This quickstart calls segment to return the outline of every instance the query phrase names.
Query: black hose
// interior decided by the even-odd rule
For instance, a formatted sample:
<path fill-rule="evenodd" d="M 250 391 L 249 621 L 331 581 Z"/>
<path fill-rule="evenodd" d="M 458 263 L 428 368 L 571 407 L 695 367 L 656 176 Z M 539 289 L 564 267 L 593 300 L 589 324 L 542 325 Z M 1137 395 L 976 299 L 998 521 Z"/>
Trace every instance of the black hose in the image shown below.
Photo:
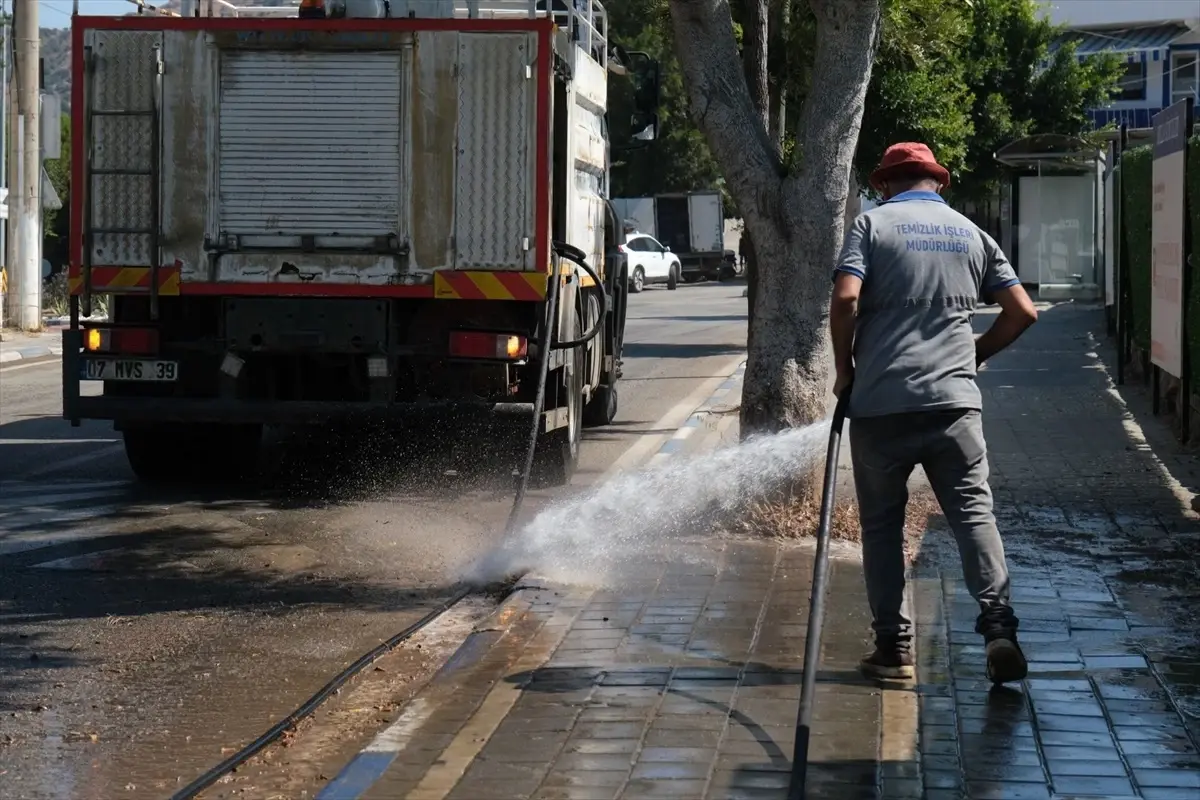
<path fill-rule="evenodd" d="M 420 619 L 357 660 L 332 679 L 288 716 L 246 746 L 203 774 L 171 796 L 171 800 L 190 800 L 234 769 L 277 740 L 280 736 L 310 715 L 330 696 L 349 680 L 380 657 L 413 636 L 470 593 L 470 587 L 458 588 L 454 594 Z"/>
<path fill-rule="evenodd" d="M 800 702 L 798 712 L 792 765 L 787 800 L 803 800 L 805 796 L 808 754 L 815 693 L 815 685 L 820 659 L 820 640 L 825 613 L 826 588 L 829 569 L 829 548 L 840 444 L 851 388 L 847 386 L 837 401 L 833 415 L 828 445 L 810 600 Z"/>
<path fill-rule="evenodd" d="M 590 341 L 602 327 L 607 304 L 604 288 L 595 272 L 587 264 L 582 251 L 557 241 L 554 245 L 553 278 L 549 283 L 545 318 L 538 350 L 540 358 L 532 424 L 524 466 L 504 532 L 505 539 L 512 534 L 526 495 L 542 420 L 551 350 L 575 347 Z M 294 711 L 246 746 L 200 776 L 171 796 L 171 800 L 190 800 L 275 741 L 287 731 L 309 716 L 344 684 L 380 657 L 410 638 L 470 593 L 470 586 L 458 588 L 453 595 L 419 620 L 358 659 L 332 679 Z M 601 293 L 601 307 L 598 324 L 578 341 L 554 343 L 553 339 L 562 280 L 560 273 L 561 257 L 577 264 L 596 280 Z"/>
<path fill-rule="evenodd" d="M 553 344 L 553 334 L 556 327 L 558 302 L 561 291 L 560 261 L 557 257 L 552 260 L 553 273 L 549 283 L 545 317 L 538 348 L 540 361 L 538 367 L 538 378 L 534 402 L 532 425 L 528 446 L 515 497 L 504 530 L 503 539 L 507 540 L 515 531 L 518 517 L 526 494 L 536 452 L 538 438 L 542 424 L 547 379 L 550 361 L 549 355 Z M 556 255 L 560 252 L 556 249 Z"/>
<path fill-rule="evenodd" d="M 603 329 L 608 306 L 607 292 L 601 280 L 595 271 L 587 264 L 582 252 L 572 248 L 575 252 L 562 251 L 562 257 L 580 266 L 594 281 L 599 291 L 600 307 L 594 326 L 577 340 L 555 342 L 551 345 L 553 349 L 568 349 L 583 345 L 591 341 Z"/>

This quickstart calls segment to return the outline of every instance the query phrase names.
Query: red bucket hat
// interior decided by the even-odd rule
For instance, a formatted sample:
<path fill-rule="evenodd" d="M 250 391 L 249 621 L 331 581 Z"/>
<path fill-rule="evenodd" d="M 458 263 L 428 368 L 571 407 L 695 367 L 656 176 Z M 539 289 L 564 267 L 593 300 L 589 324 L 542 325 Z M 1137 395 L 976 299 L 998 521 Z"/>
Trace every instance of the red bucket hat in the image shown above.
<path fill-rule="evenodd" d="M 873 171 L 869 178 L 870 185 L 878 191 L 882 191 L 882 184 L 898 171 L 904 168 L 906 172 L 915 168 L 925 173 L 944 187 L 950 186 L 950 175 L 948 170 L 938 163 L 929 147 L 922 143 L 904 142 L 895 144 L 887 148 L 878 167 Z"/>

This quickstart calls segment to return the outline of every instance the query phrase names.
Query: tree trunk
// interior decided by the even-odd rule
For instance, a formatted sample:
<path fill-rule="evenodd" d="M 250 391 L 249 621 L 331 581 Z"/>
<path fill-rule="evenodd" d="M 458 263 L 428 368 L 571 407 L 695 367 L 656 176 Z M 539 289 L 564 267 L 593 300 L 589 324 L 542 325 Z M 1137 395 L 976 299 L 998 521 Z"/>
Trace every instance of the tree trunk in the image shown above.
<path fill-rule="evenodd" d="M 751 99 L 764 125 L 770 130 L 772 125 L 770 116 L 772 104 L 769 64 L 771 34 L 769 0 L 745 0 L 746 20 L 743 29 L 742 65 Z M 749 326 L 746 346 L 751 350 L 754 331 L 753 319 L 758 283 L 756 277 L 756 256 L 753 243 L 753 237 L 748 228 L 744 228 L 742 233 L 747 242 L 745 273 L 747 284 L 747 307 Z"/>
<path fill-rule="evenodd" d="M 753 322 L 755 305 L 758 290 L 757 271 L 757 260 L 753 240 L 748 228 L 744 227 L 744 219 L 742 235 L 746 242 L 746 254 L 744 268 L 744 275 L 747 285 L 746 295 L 747 299 L 747 316 L 748 320 L 747 343 L 748 351 L 754 349 L 753 340 L 755 329 Z"/>
<path fill-rule="evenodd" d="M 769 20 L 769 57 L 774 67 L 775 78 L 771 85 L 769 121 L 770 125 L 769 134 L 782 154 L 786 143 L 787 119 L 787 90 L 790 74 L 788 67 L 790 54 L 786 46 L 788 36 L 792 0 L 772 0 Z"/>
<path fill-rule="evenodd" d="M 741 409 L 743 436 L 807 424 L 825 417 L 829 359 L 827 324 L 831 271 L 841 245 L 849 182 L 880 26 L 880 0 L 809 0 L 816 22 L 816 49 L 811 88 L 798 123 L 799 171 L 788 176 L 749 89 L 737 54 L 728 0 L 670 0 L 677 50 L 695 116 L 737 202 L 755 247 L 756 284 L 750 348 Z"/>
<path fill-rule="evenodd" d="M 745 0 L 746 18 L 743 27 L 743 50 L 742 57 L 743 71 L 752 103 L 759 112 L 764 126 L 769 125 L 770 96 L 768 62 L 769 20 L 767 0 Z"/>

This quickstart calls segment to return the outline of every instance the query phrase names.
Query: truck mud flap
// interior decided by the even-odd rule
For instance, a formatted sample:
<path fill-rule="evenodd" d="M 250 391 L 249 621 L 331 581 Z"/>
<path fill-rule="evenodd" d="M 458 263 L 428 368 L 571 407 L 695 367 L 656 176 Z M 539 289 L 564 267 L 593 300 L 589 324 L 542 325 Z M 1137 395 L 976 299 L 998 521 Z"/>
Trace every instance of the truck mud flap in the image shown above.
<path fill-rule="evenodd" d="M 63 346 L 61 360 L 63 395 L 63 417 L 69 421 L 74 428 L 81 424 L 81 416 L 79 407 L 80 395 L 80 354 L 83 344 L 83 331 L 78 329 L 67 329 L 62 332 Z"/>

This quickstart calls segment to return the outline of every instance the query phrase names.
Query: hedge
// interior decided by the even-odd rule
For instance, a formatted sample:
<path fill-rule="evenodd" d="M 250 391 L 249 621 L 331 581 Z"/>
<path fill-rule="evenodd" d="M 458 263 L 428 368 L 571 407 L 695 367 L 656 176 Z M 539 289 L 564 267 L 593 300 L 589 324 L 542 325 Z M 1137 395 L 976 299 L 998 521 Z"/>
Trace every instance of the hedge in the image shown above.
<path fill-rule="evenodd" d="M 1187 326 L 1189 346 L 1189 357 L 1193 387 L 1200 376 L 1200 134 L 1189 139 L 1187 167 L 1187 191 L 1190 213 L 1191 239 L 1191 283 L 1189 296 L 1187 300 Z"/>
<path fill-rule="evenodd" d="M 1143 146 L 1127 150 L 1121 157 L 1122 191 L 1125 202 L 1122 226 L 1127 245 L 1128 261 L 1125 265 L 1129 275 L 1131 298 L 1130 321 L 1132 340 L 1135 346 L 1147 351 L 1150 347 L 1151 274 L 1152 162 L 1152 146 Z"/>
<path fill-rule="evenodd" d="M 1142 146 L 1126 151 L 1119 166 L 1125 203 L 1123 229 L 1128 246 L 1131 299 L 1131 330 L 1134 346 L 1149 351 L 1150 341 L 1152 215 L 1152 180 L 1153 160 L 1151 146 Z M 1191 285 L 1186 308 L 1191 374 L 1200 377 L 1200 134 L 1189 139 L 1186 189 L 1190 211 L 1190 224 L 1192 235 Z"/>

